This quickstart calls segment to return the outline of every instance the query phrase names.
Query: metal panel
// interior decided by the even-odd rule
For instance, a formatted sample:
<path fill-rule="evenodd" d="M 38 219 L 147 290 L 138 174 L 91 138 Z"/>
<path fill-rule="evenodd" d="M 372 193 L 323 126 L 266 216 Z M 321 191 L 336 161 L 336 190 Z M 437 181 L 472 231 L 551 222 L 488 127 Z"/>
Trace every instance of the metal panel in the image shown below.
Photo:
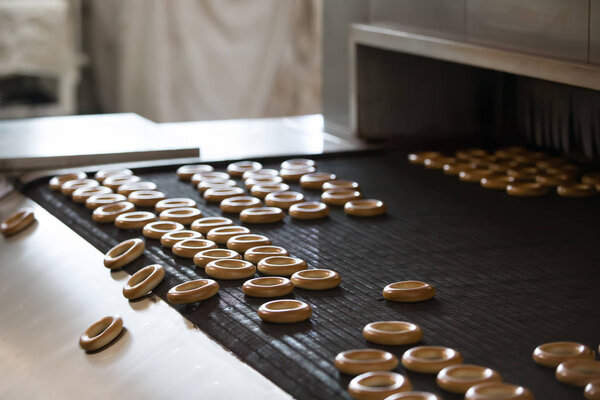
<path fill-rule="evenodd" d="M 467 37 L 470 42 L 478 43 L 535 54 L 588 62 L 588 22 L 589 0 L 505 0 L 501 1 L 493 0 L 467 0 Z"/>
<path fill-rule="evenodd" d="M 130 276 L 124 271 L 109 271 L 102 265 L 103 255 L 69 228 L 36 204 L 15 192 L 0 201 L 0 215 L 4 217 L 18 208 L 26 206 L 35 208 L 37 223 L 26 230 L 10 238 L 0 238 L 0 321 L 0 399 L 161 399 L 174 398 L 230 399 L 239 398 L 292 400 L 289 395 L 212 340 L 158 297 L 152 295 L 138 301 L 127 301 L 122 294 L 122 287 Z M 103 316 L 116 313 L 122 316 L 126 330 L 121 338 L 101 352 L 87 353 L 78 347 L 79 337 L 89 324 Z"/>
<path fill-rule="evenodd" d="M 590 0 L 590 50 L 589 61 L 592 63 L 600 64 L 600 0 Z"/>
<path fill-rule="evenodd" d="M 370 3 L 370 21 L 380 23 L 392 23 L 400 25 L 404 29 L 415 32 L 429 34 L 447 38 L 460 39 L 466 37 L 465 28 L 465 0 L 372 0 Z"/>
<path fill-rule="evenodd" d="M 190 145 L 186 137 L 178 141 L 172 138 L 166 142 L 155 124 L 137 114 L 113 114 L 54 117 L 0 121 L 0 170 L 29 170 L 49 168 L 63 168 L 100 163 L 109 163 L 191 157 L 197 157 L 199 153 L 198 145 Z"/>
<path fill-rule="evenodd" d="M 328 0 L 323 2 L 323 85 L 322 89 L 323 113 L 325 120 L 325 128 L 327 132 L 339 134 L 348 134 L 350 125 L 349 112 L 350 97 L 348 83 L 349 75 L 349 35 L 350 25 L 354 22 L 366 22 L 368 15 L 368 4 L 366 0 L 351 1 L 343 0 Z"/>
<path fill-rule="evenodd" d="M 494 48 L 410 33 L 392 29 L 386 26 L 355 24 L 352 30 L 352 39 L 353 43 L 453 62 L 556 82 L 600 91 L 600 68 L 596 65 L 549 58 L 498 49 Z"/>

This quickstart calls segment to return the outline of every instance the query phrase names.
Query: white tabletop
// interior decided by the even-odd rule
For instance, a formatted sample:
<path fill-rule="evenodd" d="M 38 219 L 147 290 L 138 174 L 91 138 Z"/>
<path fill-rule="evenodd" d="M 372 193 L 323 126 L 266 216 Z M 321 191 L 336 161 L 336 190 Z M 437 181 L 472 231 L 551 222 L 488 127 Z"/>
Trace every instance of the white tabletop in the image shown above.
<path fill-rule="evenodd" d="M 125 271 L 112 272 L 103 266 L 103 254 L 43 209 L 18 193 L 14 192 L 0 202 L 0 219 L 23 206 L 34 207 L 37 222 L 26 230 L 10 238 L 0 237 L 0 361 L 0 399 L 26 399 L 188 399 L 290 399 L 289 395 L 213 341 L 158 297 L 154 296 L 135 302 L 129 302 L 122 294 L 122 288 L 129 276 Z M 99 318 L 116 313 L 122 317 L 126 332 L 115 344 L 98 353 L 88 354 L 79 347 L 78 340 L 85 329 Z"/>
<path fill-rule="evenodd" d="M 0 121 L 0 170 L 28 170 L 44 168 L 61 168 L 101 163 L 162 159 L 167 158 L 194 157 L 198 155 L 198 147 L 187 143 L 162 140 L 161 132 L 153 122 L 134 114 L 106 114 L 62 117 L 51 117 Z"/>

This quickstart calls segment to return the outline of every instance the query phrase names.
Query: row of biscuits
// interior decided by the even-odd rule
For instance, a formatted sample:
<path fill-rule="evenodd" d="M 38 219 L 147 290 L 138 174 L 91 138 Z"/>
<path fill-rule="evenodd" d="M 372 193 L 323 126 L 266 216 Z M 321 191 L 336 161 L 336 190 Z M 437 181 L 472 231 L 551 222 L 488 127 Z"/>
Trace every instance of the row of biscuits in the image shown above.
<path fill-rule="evenodd" d="M 505 190 L 509 195 L 521 197 L 530 197 L 547 195 L 550 189 L 555 189 L 560 196 L 581 198 L 595 196 L 600 188 L 600 173 L 596 172 L 581 174 L 581 169 L 565 158 L 555 157 L 543 152 L 528 150 L 522 147 L 512 147 L 495 150 L 493 153 L 483 149 L 465 149 L 457 151 L 453 156 L 448 156 L 436 151 L 428 151 L 408 154 L 409 163 L 424 165 L 426 168 L 443 170 L 446 175 L 457 175 L 460 180 L 465 182 L 480 183 L 482 187 L 494 190 Z"/>

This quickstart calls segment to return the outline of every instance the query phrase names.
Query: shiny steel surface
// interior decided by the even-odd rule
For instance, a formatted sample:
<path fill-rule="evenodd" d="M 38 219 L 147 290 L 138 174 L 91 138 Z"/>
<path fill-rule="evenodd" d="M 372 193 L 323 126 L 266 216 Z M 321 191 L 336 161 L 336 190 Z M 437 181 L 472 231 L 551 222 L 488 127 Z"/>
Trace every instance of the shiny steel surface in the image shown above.
<path fill-rule="evenodd" d="M 83 239 L 40 207 L 14 191 L 0 202 L 0 217 L 4 218 L 14 210 L 24 206 L 34 207 L 37 221 L 33 226 L 10 238 L 0 238 L 0 375 L 0 399 L 39 399 L 46 398 L 69 399 L 141 399 L 191 398 L 212 399 L 289 399 L 290 396 L 214 342 L 155 295 L 136 302 L 130 302 L 122 296 L 122 287 L 130 276 L 124 272 L 111 272 L 102 265 L 103 255 Z M 126 331 L 113 345 L 96 354 L 87 354 L 79 347 L 78 340 L 85 329 L 96 320 L 111 314 L 121 314 Z"/>
<path fill-rule="evenodd" d="M 600 64 L 600 0 L 590 0 L 590 49 L 589 60 L 591 63 Z"/>

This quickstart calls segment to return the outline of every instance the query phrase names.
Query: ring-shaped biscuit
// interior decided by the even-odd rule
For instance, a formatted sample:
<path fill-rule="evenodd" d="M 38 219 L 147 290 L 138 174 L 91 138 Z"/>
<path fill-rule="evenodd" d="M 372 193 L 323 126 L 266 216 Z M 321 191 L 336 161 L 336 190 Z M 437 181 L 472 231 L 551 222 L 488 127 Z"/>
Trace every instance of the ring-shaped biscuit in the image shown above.
<path fill-rule="evenodd" d="M 567 174 L 538 174 L 535 178 L 536 182 L 544 186 L 551 187 L 556 187 L 564 184 L 575 183 L 574 180 L 573 175 Z"/>
<path fill-rule="evenodd" d="M 289 294 L 293 291 L 294 287 L 289 279 L 282 277 L 261 277 L 248 280 L 242 286 L 242 290 L 245 295 L 252 297 L 266 298 L 281 297 Z"/>
<path fill-rule="evenodd" d="M 462 160 L 470 160 L 473 158 L 480 158 L 484 157 L 489 156 L 489 154 L 486 150 L 478 148 L 473 148 L 469 149 L 466 149 L 457 151 L 455 154 L 456 158 Z"/>
<path fill-rule="evenodd" d="M 404 345 L 417 343 L 423 339 L 423 330 L 417 325 L 409 322 L 399 321 L 376 321 L 368 324 L 364 327 L 362 332 L 365 339 L 370 342 L 385 345 Z"/>
<path fill-rule="evenodd" d="M 593 380 L 600 379 L 600 361 L 596 361 L 592 359 L 573 359 L 562 362 L 556 369 L 555 374 L 557 380 L 570 385 L 583 387 Z"/>
<path fill-rule="evenodd" d="M 279 184 L 283 182 L 283 178 L 279 176 L 256 176 L 258 177 L 246 179 L 244 182 L 246 189 L 251 190 L 253 186 L 258 185 L 274 185 Z"/>
<path fill-rule="evenodd" d="M 581 179 L 583 183 L 594 185 L 596 185 L 600 184 L 600 171 L 596 172 L 592 172 L 584 174 Z"/>
<path fill-rule="evenodd" d="M 146 237 L 153 239 L 161 239 L 164 234 L 171 232 L 184 230 L 184 225 L 176 222 L 170 221 L 154 221 L 156 222 L 151 222 L 145 225 L 142 230 L 142 234 Z"/>
<path fill-rule="evenodd" d="M 129 299 L 137 299 L 146 295 L 154 289 L 164 279 L 165 273 L 164 267 L 157 264 L 152 264 L 141 269 L 131 276 L 123 288 L 123 296 Z"/>
<path fill-rule="evenodd" d="M 360 186 L 357 182 L 348 180 L 334 179 L 336 180 L 331 180 L 324 183 L 321 188 L 323 192 L 324 191 L 332 190 L 337 189 L 350 189 L 360 191 Z"/>
<path fill-rule="evenodd" d="M 289 254 L 285 249 L 279 246 L 259 246 L 253 247 L 247 250 L 244 254 L 244 259 L 253 263 L 256 264 L 263 259 L 268 257 L 275 256 L 288 256 Z"/>
<path fill-rule="evenodd" d="M 533 165 L 535 165 L 538 161 L 546 159 L 550 158 L 549 157 L 546 153 L 542 152 L 529 151 L 514 155 L 513 159 L 516 161 L 523 163 L 529 163 Z"/>
<path fill-rule="evenodd" d="M 435 157 L 433 158 L 429 158 L 425 159 L 424 164 L 425 168 L 430 169 L 443 169 L 445 165 L 450 164 L 454 164 L 458 162 L 458 160 L 454 157 Z"/>
<path fill-rule="evenodd" d="M 96 195 L 111 194 L 113 193 L 112 189 L 104 186 L 96 186 L 94 187 L 85 187 L 79 188 L 74 191 L 71 196 L 73 200 L 77 203 L 85 203 L 87 200 L 89 198 Z"/>
<path fill-rule="evenodd" d="M 498 161 L 498 162 L 488 164 L 487 168 L 497 173 L 501 174 L 505 174 L 508 170 L 510 167 L 506 162 L 502 161 Z"/>
<path fill-rule="evenodd" d="M 67 181 L 62 184 L 60 189 L 62 194 L 66 195 L 71 196 L 75 190 L 82 188 L 89 188 L 96 187 L 100 185 L 96 180 L 84 178 L 84 179 L 71 180 Z"/>
<path fill-rule="evenodd" d="M 219 203 L 223 200 L 227 198 L 241 196 L 245 194 L 244 189 L 237 187 L 225 187 L 221 188 L 214 188 L 208 189 L 204 192 L 203 197 L 207 202 L 212 203 Z"/>
<path fill-rule="evenodd" d="M 383 294 L 384 298 L 390 301 L 401 302 L 419 302 L 428 300 L 434 297 L 436 292 L 434 287 L 422 281 L 400 281 L 387 285 L 383 290 Z"/>
<path fill-rule="evenodd" d="M 345 213 L 350 215 L 362 217 L 367 217 L 378 216 L 386 213 L 387 209 L 385 204 L 381 200 L 373 199 L 360 199 L 356 200 L 352 200 L 345 203 L 344 208 Z"/>
<path fill-rule="evenodd" d="M 128 195 L 128 201 L 140 207 L 153 207 L 160 201 L 166 199 L 166 194 L 162 192 L 154 190 L 140 190 L 132 192 Z"/>
<path fill-rule="evenodd" d="M 300 179 L 300 184 L 302 188 L 311 189 L 321 189 L 323 184 L 329 181 L 334 180 L 337 178 L 335 174 L 326 172 L 313 172 L 315 173 L 304 174 Z"/>
<path fill-rule="evenodd" d="M 525 161 L 525 160 L 521 158 L 521 161 L 517 161 L 516 159 L 513 159 L 504 163 L 510 168 L 508 169 L 516 169 L 524 167 L 535 167 L 535 162 L 533 161 Z"/>
<path fill-rule="evenodd" d="M 59 175 L 55 176 L 49 180 L 49 188 L 52 190 L 60 190 L 63 183 L 73 180 L 78 180 L 87 178 L 87 174 L 82 171 L 78 172 Z"/>
<path fill-rule="evenodd" d="M 13 235 L 23 230 L 32 224 L 35 220 L 34 210 L 31 208 L 24 208 L 15 212 L 3 221 L 0 225 L 0 230 L 5 237 Z"/>
<path fill-rule="evenodd" d="M 240 214 L 240 220 L 245 223 L 259 224 L 268 223 L 275 223 L 283 220 L 285 215 L 281 209 L 277 207 L 254 207 L 243 210 Z"/>
<path fill-rule="evenodd" d="M 215 228 L 229 226 L 233 226 L 233 222 L 231 219 L 223 217 L 205 217 L 196 220 L 192 223 L 190 229 L 201 233 L 205 235 L 211 230 Z"/>
<path fill-rule="evenodd" d="M 260 272 L 266 275 L 286 276 L 290 276 L 299 271 L 308 269 L 307 264 L 303 259 L 287 256 L 272 256 L 261 259 L 256 266 Z"/>
<path fill-rule="evenodd" d="M 121 202 L 127 201 L 126 196 L 114 193 L 108 193 L 106 194 L 102 194 L 90 196 L 85 202 L 86 208 L 93 210 L 101 206 Z"/>
<path fill-rule="evenodd" d="M 193 258 L 194 264 L 201 268 L 205 268 L 207 264 L 211 262 L 216 260 L 229 259 L 241 259 L 241 255 L 237 252 L 233 250 L 227 249 L 210 249 L 197 252 Z"/>
<path fill-rule="evenodd" d="M 545 173 L 550 175 L 565 174 L 570 175 L 574 180 L 581 172 L 580 168 L 576 165 L 572 164 L 565 164 L 555 167 L 546 169 Z M 582 177 L 582 183 L 586 183 L 595 184 L 592 182 L 585 182 Z"/>
<path fill-rule="evenodd" d="M 255 197 L 249 196 L 237 196 L 225 199 L 221 202 L 219 206 L 222 211 L 226 213 L 239 213 L 245 209 L 255 207 L 263 205 L 262 204 L 261 200 Z"/>
<path fill-rule="evenodd" d="M 194 174 L 206 172 L 211 172 L 215 170 L 212 166 L 203 164 L 195 164 L 193 165 L 183 165 L 177 169 L 176 173 L 179 179 L 183 181 L 189 181 Z"/>
<path fill-rule="evenodd" d="M 528 151 L 527 149 L 521 146 L 511 146 L 509 147 L 505 147 L 494 151 L 494 155 L 501 158 L 506 159 L 510 159 L 514 157 L 516 155 L 524 153 Z"/>
<path fill-rule="evenodd" d="M 310 305 L 302 301 L 287 299 L 282 299 L 280 300 L 273 300 L 265 303 L 260 306 L 257 313 L 262 320 L 275 323 L 294 323 L 304 321 L 310 318 L 312 314 L 312 309 Z"/>
<path fill-rule="evenodd" d="M 178 222 L 184 225 L 189 225 L 198 219 L 202 217 L 202 212 L 198 209 L 194 207 L 182 207 L 178 208 L 170 208 L 161 212 L 159 216 L 159 220 L 164 220 Z"/>
<path fill-rule="evenodd" d="M 322 193 L 321 198 L 324 203 L 331 205 L 343 206 L 349 201 L 358 199 L 362 198 L 361 192 L 356 190 L 350 189 L 332 189 L 326 191 Z"/>
<path fill-rule="evenodd" d="M 205 180 L 216 179 L 222 179 L 226 180 L 230 179 L 230 175 L 228 173 L 215 171 L 210 171 L 212 172 L 203 172 L 194 174 L 191 178 L 190 181 L 195 187 L 201 182 Z"/>
<path fill-rule="evenodd" d="M 585 388 L 584 393 L 584 397 L 588 400 L 600 400 L 600 379 L 596 379 L 588 383 Z"/>
<path fill-rule="evenodd" d="M 558 157 L 552 157 L 554 158 L 549 158 L 541 159 L 535 162 L 535 166 L 540 169 L 544 170 L 550 168 L 554 168 L 559 167 L 568 163 L 568 161 L 566 158 Z"/>
<path fill-rule="evenodd" d="M 509 195 L 520 197 L 533 197 L 546 195 L 548 192 L 548 187 L 542 185 L 538 183 L 524 182 L 514 182 L 507 186 L 506 191 Z"/>
<path fill-rule="evenodd" d="M 144 251 L 145 247 L 144 240 L 137 238 L 132 239 L 126 240 L 116 245 L 105 254 L 103 263 L 106 268 L 113 269 L 118 269 L 130 263 L 140 257 Z"/>
<path fill-rule="evenodd" d="M 114 222 L 115 226 L 121 229 L 142 229 L 147 223 L 152 222 L 157 220 L 156 216 L 154 213 L 147 211 L 134 211 L 132 212 L 125 213 L 117 216 Z"/>
<path fill-rule="evenodd" d="M 375 349 L 354 349 L 341 352 L 336 355 L 334 362 L 335 367 L 341 372 L 350 375 L 359 375 L 367 372 L 378 371 L 389 371 L 395 369 L 398 364 L 398 360 L 396 356 L 389 352 Z"/>
<path fill-rule="evenodd" d="M 123 322 L 119 315 L 114 315 L 105 317 L 91 325 L 83 334 L 80 339 L 79 342 L 81 348 L 87 351 L 95 351 L 104 347 L 113 341 L 119 336 L 123 329 Z"/>
<path fill-rule="evenodd" d="M 540 173 L 539 169 L 535 167 L 529 167 L 525 166 L 521 167 L 509 169 L 506 173 L 508 175 L 520 179 L 528 180 L 532 179 L 535 180 L 537 175 Z"/>
<path fill-rule="evenodd" d="M 274 177 L 278 176 L 279 172 L 278 170 L 274 169 L 259 169 L 261 170 L 251 171 L 247 171 L 242 175 L 242 179 L 246 180 L 248 179 L 252 179 L 256 177 Z"/>
<path fill-rule="evenodd" d="M 415 164 L 424 164 L 425 160 L 437 157 L 443 157 L 443 155 L 439 152 L 429 151 L 426 151 L 422 152 L 411 153 L 408 155 L 408 159 L 410 163 Z"/>
<path fill-rule="evenodd" d="M 412 391 L 412 385 L 409 379 L 398 373 L 386 371 L 374 371 L 362 374 L 352 379 L 348 387 L 348 391 L 351 397 L 357 400 L 378 400 L 385 399 L 397 393 Z"/>
<path fill-rule="evenodd" d="M 500 382 L 493 382 L 489 383 L 484 383 L 473 386 L 465 393 L 465 400 L 534 400 L 534 396 L 529 390 L 524 387 Z"/>
<path fill-rule="evenodd" d="M 234 236 L 228 239 L 226 244 L 227 248 L 238 252 L 243 254 L 245 252 L 249 249 L 254 247 L 261 246 L 271 245 L 272 243 L 270 239 L 266 236 L 257 234 L 248 233 Z"/>
<path fill-rule="evenodd" d="M 315 167 L 316 165 L 315 161 L 311 159 L 300 158 L 296 158 L 294 159 L 289 159 L 284 161 L 280 164 L 280 168 L 283 169 L 302 169 L 310 167 Z"/>
<path fill-rule="evenodd" d="M 125 184 L 137 182 L 141 181 L 141 177 L 134 175 L 112 175 L 107 177 L 102 182 L 104 186 L 110 187 L 113 191 L 118 191 L 119 187 Z"/>
<path fill-rule="evenodd" d="M 155 206 L 155 211 L 159 213 L 166 210 L 171 208 L 192 207 L 196 207 L 197 204 L 195 200 L 188 198 L 168 198 L 170 199 L 165 199 L 158 202 Z"/>
<path fill-rule="evenodd" d="M 292 205 L 289 209 L 289 214 L 292 218 L 306 220 L 326 218 L 329 214 L 329 208 L 326 204 L 319 202 L 305 202 Z"/>
<path fill-rule="evenodd" d="M 207 189 L 217 188 L 221 188 L 236 187 L 237 183 L 231 179 L 221 179 L 213 178 L 211 179 L 207 179 L 202 181 L 197 184 L 196 188 L 202 195 Z"/>
<path fill-rule="evenodd" d="M 127 196 L 133 192 L 141 190 L 153 191 L 157 190 L 157 186 L 155 183 L 147 181 L 138 181 L 140 182 L 135 182 L 123 184 L 118 188 L 117 193 Z"/>
<path fill-rule="evenodd" d="M 129 176 L 133 175 L 133 173 L 130 169 L 124 168 L 113 168 L 109 169 L 106 169 L 97 171 L 94 177 L 98 182 L 102 183 L 107 177 L 112 176 L 119 175 L 124 176 L 129 175 Z"/>
<path fill-rule="evenodd" d="M 341 278 L 338 272 L 326 269 L 305 269 L 294 273 L 291 277 L 291 281 L 295 287 L 307 290 L 326 290 L 336 288 L 341 282 Z"/>
<path fill-rule="evenodd" d="M 272 207 L 278 207 L 282 209 L 287 210 L 291 205 L 299 203 L 304 202 L 304 196 L 302 193 L 289 191 L 282 192 L 270 193 L 265 196 L 265 205 Z"/>
<path fill-rule="evenodd" d="M 212 278 L 226 280 L 234 280 L 245 279 L 253 276 L 256 271 L 256 267 L 251 263 L 247 261 L 239 259 L 220 259 L 209 262 L 205 267 L 205 273 Z"/>
<path fill-rule="evenodd" d="M 118 215 L 130 212 L 135 211 L 135 205 L 130 202 L 126 201 L 122 201 L 120 202 L 103 205 L 95 209 L 92 214 L 92 218 L 95 222 L 104 223 L 114 223 Z"/>
<path fill-rule="evenodd" d="M 482 168 L 477 168 L 475 169 L 471 169 L 459 172 L 458 176 L 461 181 L 473 183 L 480 183 L 481 179 L 487 177 L 493 176 L 498 174 L 490 169 Z"/>
<path fill-rule="evenodd" d="M 465 162 L 457 162 L 453 164 L 445 164 L 442 169 L 443 169 L 444 174 L 449 175 L 459 175 L 461 172 L 466 171 L 473 169 L 471 163 Z"/>
<path fill-rule="evenodd" d="M 592 349 L 584 344 L 574 342 L 562 341 L 557 342 L 552 342 L 543 344 L 536 347 L 533 352 L 532 357 L 535 362 L 541 365 L 548 367 L 555 368 L 562 362 L 573 359 L 594 359 L 594 353 Z"/>
<path fill-rule="evenodd" d="M 240 226 L 222 226 L 215 228 L 211 229 L 206 235 L 208 239 L 213 241 L 218 244 L 225 245 L 230 238 L 237 235 L 250 233 L 250 230 L 248 228 Z"/>
<path fill-rule="evenodd" d="M 597 191 L 595 186 L 591 184 L 581 183 L 575 183 L 571 184 L 562 184 L 557 187 L 557 192 L 560 196 L 578 198 L 591 197 L 596 195 Z"/>
<path fill-rule="evenodd" d="M 489 156 L 479 157 L 475 157 L 468 160 L 467 162 L 470 162 L 472 168 L 486 168 L 490 169 L 490 165 L 498 163 L 500 161 L 496 156 L 490 155 Z M 465 162 L 465 160 L 461 160 L 460 162 Z"/>
<path fill-rule="evenodd" d="M 192 259 L 197 253 L 204 250 L 213 249 L 217 248 L 217 244 L 212 241 L 205 239 L 186 239 L 182 241 L 179 241 L 172 246 L 172 250 L 173 254 L 183 258 L 188 258 Z"/>
<path fill-rule="evenodd" d="M 267 194 L 272 193 L 284 192 L 289 191 L 290 187 L 284 183 L 280 183 L 276 184 L 259 184 L 255 185 L 250 189 L 250 193 L 254 196 L 264 200 Z"/>
<path fill-rule="evenodd" d="M 417 346 L 406 351 L 402 357 L 402 363 L 405 368 L 411 371 L 415 372 L 431 374 L 436 374 L 443 369 L 449 366 L 462 363 L 463 359 L 462 355 L 457 351 L 448 347 L 438 346 Z"/>
<path fill-rule="evenodd" d="M 161 245 L 168 248 L 171 248 L 178 242 L 189 239 L 203 239 L 203 235 L 199 232 L 191 230 L 179 230 L 177 231 L 171 231 L 164 234 L 160 239 Z"/>
<path fill-rule="evenodd" d="M 465 394 L 471 387 L 482 383 L 497 382 L 502 382 L 502 377 L 498 372 L 490 368 L 476 365 L 464 364 L 459 364 L 446 367 L 439 372 L 437 376 L 436 381 L 439 387 L 449 392 L 461 394 Z"/>
<path fill-rule="evenodd" d="M 245 172 L 252 171 L 257 171 L 262 169 L 262 165 L 260 163 L 253 161 L 237 161 L 239 162 L 230 163 L 227 168 L 227 172 L 232 176 L 237 177 L 242 177 Z"/>
<path fill-rule="evenodd" d="M 196 280 L 188 281 L 173 287 L 168 291 L 167 296 L 168 301 L 173 304 L 183 304 L 192 303 L 205 300 L 217 294 L 219 290 L 219 284 L 215 281 L 211 279 L 198 279 Z"/>
<path fill-rule="evenodd" d="M 503 175 L 493 175 L 491 176 L 482 178 L 480 181 L 481 186 L 488 189 L 505 191 L 507 186 L 512 183 L 519 181 L 514 177 Z"/>
<path fill-rule="evenodd" d="M 442 400 L 441 398 L 434 394 L 428 392 L 416 391 L 411 391 L 407 392 L 403 392 L 394 394 L 385 398 L 384 400 Z"/>
<path fill-rule="evenodd" d="M 279 175 L 286 181 L 295 182 L 299 182 L 304 175 L 316 172 L 316 167 L 302 167 L 304 168 L 282 169 L 279 171 Z"/>

